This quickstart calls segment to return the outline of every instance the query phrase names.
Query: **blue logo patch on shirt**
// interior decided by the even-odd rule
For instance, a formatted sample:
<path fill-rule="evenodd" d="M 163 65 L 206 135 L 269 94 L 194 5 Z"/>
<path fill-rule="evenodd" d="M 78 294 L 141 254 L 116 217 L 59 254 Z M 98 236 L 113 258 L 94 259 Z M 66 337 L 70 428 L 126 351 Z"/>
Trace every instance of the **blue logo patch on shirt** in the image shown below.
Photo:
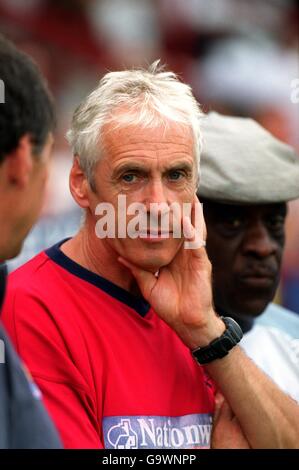
<path fill-rule="evenodd" d="M 103 418 L 103 428 L 105 448 L 112 449 L 152 449 L 156 448 L 163 449 L 180 449 L 209 448 L 212 425 L 212 414 L 191 414 L 178 417 L 144 416 L 135 416 L 107 417 Z"/>

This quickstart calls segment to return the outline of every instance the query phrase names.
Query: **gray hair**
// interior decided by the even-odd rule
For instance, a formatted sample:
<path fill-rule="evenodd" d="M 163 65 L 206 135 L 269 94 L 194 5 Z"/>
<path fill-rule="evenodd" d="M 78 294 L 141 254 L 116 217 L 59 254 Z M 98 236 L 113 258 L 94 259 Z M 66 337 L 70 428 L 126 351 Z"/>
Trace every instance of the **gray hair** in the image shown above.
<path fill-rule="evenodd" d="M 114 129 L 128 125 L 140 125 L 144 128 L 151 127 L 166 126 L 172 121 L 185 125 L 191 128 L 194 140 L 194 152 L 198 167 L 199 175 L 199 164 L 202 141 L 199 123 L 202 113 L 199 105 L 193 95 L 190 86 L 181 82 L 174 72 L 164 71 L 158 60 L 147 69 L 129 70 L 107 73 L 100 81 L 96 89 L 89 94 L 86 99 L 82 101 L 74 113 L 70 129 L 67 133 L 67 138 L 72 148 L 74 155 L 78 157 L 81 168 L 85 173 L 91 185 L 93 186 L 93 169 L 101 155 L 101 142 L 103 126 L 109 123 L 113 123 Z M 128 110 L 123 114 L 112 112 L 123 105 L 128 105 Z"/>

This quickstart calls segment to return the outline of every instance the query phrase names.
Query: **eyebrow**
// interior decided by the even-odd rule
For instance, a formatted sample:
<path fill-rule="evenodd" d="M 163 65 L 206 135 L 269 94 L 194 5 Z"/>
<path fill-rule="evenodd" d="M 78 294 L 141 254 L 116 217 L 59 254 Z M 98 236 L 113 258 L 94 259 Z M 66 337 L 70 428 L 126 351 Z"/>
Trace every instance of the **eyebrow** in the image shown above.
<path fill-rule="evenodd" d="M 167 167 L 166 172 L 170 171 L 179 170 L 184 170 L 188 172 L 192 172 L 192 171 L 194 167 L 189 163 L 185 162 L 176 162 L 168 168 Z"/>
<path fill-rule="evenodd" d="M 144 173 L 149 171 L 149 169 L 146 165 L 137 163 L 138 162 L 128 162 L 121 165 L 113 171 L 112 177 L 117 177 L 123 173 L 131 171 L 132 172 L 137 171 L 135 172 L 140 172 Z M 168 167 L 162 172 L 164 173 L 168 173 L 169 171 L 184 170 L 188 172 L 192 172 L 193 168 L 192 164 L 185 162 L 175 162 Z"/>
<path fill-rule="evenodd" d="M 128 172 L 144 172 L 148 171 L 146 167 L 137 163 L 131 162 L 127 162 L 114 169 L 112 174 L 112 178 L 116 178 L 122 174 Z"/>

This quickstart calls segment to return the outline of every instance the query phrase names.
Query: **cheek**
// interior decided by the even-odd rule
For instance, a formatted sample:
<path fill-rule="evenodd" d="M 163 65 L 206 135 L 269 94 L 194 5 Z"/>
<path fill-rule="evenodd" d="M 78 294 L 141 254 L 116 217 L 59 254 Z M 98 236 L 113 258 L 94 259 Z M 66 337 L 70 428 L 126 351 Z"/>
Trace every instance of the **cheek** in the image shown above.
<path fill-rule="evenodd" d="M 42 186 L 45 187 L 47 186 L 47 183 L 49 178 L 50 170 L 49 166 L 48 165 L 44 172 L 42 178 Z"/>
<path fill-rule="evenodd" d="M 282 261 L 283 256 L 284 244 L 285 243 L 278 243 L 278 246 L 276 254 L 276 259 L 278 264 L 280 265 Z"/>
<path fill-rule="evenodd" d="M 117 190 L 112 184 L 104 179 L 102 179 L 101 182 L 96 181 L 96 192 L 92 193 L 94 197 L 94 201 L 97 203 L 101 202 L 106 203 L 110 203 L 115 207 L 113 208 L 117 209 L 118 203 L 118 197 L 120 193 Z"/>
<path fill-rule="evenodd" d="M 240 261 L 240 257 L 238 253 L 238 250 L 234 243 L 231 242 L 231 240 L 227 240 L 217 237 L 209 236 L 209 231 L 208 229 L 207 245 L 207 249 L 210 260 L 214 269 L 217 269 L 217 272 L 224 273 L 224 275 L 229 275 L 229 273 L 233 271 L 235 267 Z"/>
<path fill-rule="evenodd" d="M 187 202 L 192 203 L 195 195 L 196 193 L 196 188 L 195 184 L 191 181 L 187 181 L 181 185 L 179 185 L 176 187 L 171 187 L 170 185 L 169 191 L 172 200 L 175 200 L 182 203 L 186 203 Z"/>
<path fill-rule="evenodd" d="M 103 204 L 103 211 L 104 209 L 104 204 L 106 207 L 107 203 L 110 209 L 111 207 L 111 214 L 113 211 L 116 215 L 118 212 L 118 195 L 116 191 L 104 180 L 100 183 L 96 179 L 96 186 L 95 191 L 88 189 L 88 203 L 90 211 L 97 220 L 100 217 L 96 215 L 96 209 L 100 212 L 100 205 Z M 100 213 L 103 215 L 103 212 Z"/>
<path fill-rule="evenodd" d="M 236 252 L 232 253 L 230 257 L 227 261 L 227 263 L 230 263 L 230 270 L 234 275 L 238 277 L 239 275 L 243 273 L 244 269 L 247 269 L 248 259 L 249 258 L 244 257 L 241 252 L 240 250 L 236 250 Z"/>
<path fill-rule="evenodd" d="M 43 168 L 35 175 L 33 180 L 32 182 L 31 197 L 32 195 L 33 205 L 36 207 L 40 207 L 43 205 L 45 198 L 47 186 L 48 178 L 48 170 L 44 168 Z"/>

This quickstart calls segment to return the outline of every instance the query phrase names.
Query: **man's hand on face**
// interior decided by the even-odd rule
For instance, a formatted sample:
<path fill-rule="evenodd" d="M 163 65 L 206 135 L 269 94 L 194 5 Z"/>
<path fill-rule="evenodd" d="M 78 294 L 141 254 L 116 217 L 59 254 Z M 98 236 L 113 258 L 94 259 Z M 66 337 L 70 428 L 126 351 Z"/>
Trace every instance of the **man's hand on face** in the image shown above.
<path fill-rule="evenodd" d="M 195 195 L 193 203 L 191 220 L 185 216 L 183 221 L 185 238 L 187 242 L 195 241 L 196 248 L 186 249 L 183 243 L 179 251 L 170 264 L 161 268 L 157 276 L 134 265 L 123 258 L 118 260 L 130 270 L 136 279 L 142 294 L 156 312 L 170 327 L 176 331 L 186 345 L 191 349 L 208 345 L 214 339 L 222 335 L 225 329 L 225 325 L 215 312 L 213 307 L 211 281 L 211 266 L 204 247 L 206 236 L 206 229 L 201 205 Z"/>

